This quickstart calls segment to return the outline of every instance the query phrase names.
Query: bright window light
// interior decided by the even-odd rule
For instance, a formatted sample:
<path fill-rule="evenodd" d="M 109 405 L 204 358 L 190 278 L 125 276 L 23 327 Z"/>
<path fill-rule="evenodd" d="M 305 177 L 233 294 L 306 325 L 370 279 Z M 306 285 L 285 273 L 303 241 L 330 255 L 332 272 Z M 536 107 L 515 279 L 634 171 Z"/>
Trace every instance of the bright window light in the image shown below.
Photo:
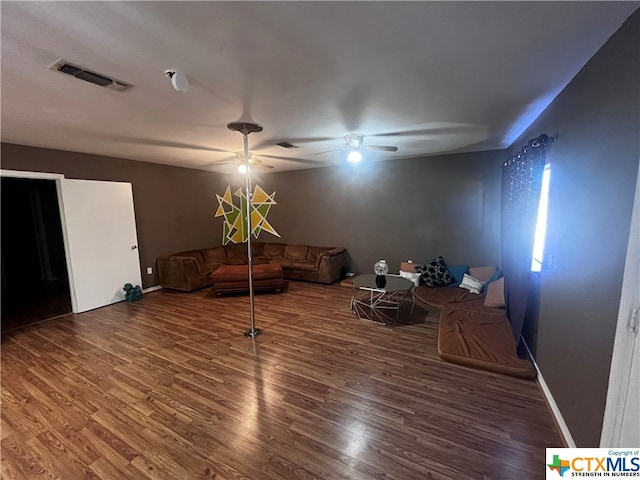
<path fill-rule="evenodd" d="M 547 224 L 548 202 L 551 168 L 549 163 L 547 163 L 544 168 L 542 180 L 541 192 L 536 225 L 532 258 L 531 271 L 540 273 L 544 257 L 544 248 Z"/>

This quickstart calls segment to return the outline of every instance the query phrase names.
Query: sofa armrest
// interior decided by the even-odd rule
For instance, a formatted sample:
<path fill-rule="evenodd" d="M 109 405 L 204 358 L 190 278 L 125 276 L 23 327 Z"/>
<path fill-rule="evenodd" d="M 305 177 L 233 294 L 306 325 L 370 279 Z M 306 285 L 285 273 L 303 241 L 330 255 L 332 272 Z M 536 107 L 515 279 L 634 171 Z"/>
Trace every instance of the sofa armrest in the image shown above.
<path fill-rule="evenodd" d="M 347 265 L 346 250 L 342 247 L 336 247 L 320 253 L 316 261 L 316 268 L 319 274 L 319 279 L 317 280 L 321 283 L 329 284 L 340 278 L 342 268 Z"/>
<path fill-rule="evenodd" d="M 191 291 L 201 287 L 201 270 L 196 258 L 188 256 L 169 255 L 165 255 L 157 258 L 159 280 L 163 288 L 169 288 L 186 291 Z"/>

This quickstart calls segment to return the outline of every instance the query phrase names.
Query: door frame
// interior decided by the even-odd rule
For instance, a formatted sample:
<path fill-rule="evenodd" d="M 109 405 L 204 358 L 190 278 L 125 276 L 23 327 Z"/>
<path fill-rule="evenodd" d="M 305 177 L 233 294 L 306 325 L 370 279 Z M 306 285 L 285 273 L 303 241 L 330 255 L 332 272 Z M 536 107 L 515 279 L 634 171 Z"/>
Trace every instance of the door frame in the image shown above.
<path fill-rule="evenodd" d="M 0 177 L 26 178 L 29 179 L 54 180 L 55 181 L 63 238 L 66 264 L 69 283 L 69 288 L 73 313 L 78 313 L 74 279 L 70 257 L 69 244 L 68 239 L 61 188 L 61 183 L 65 178 L 64 174 L 41 172 L 10 170 L 0 169 Z"/>
<path fill-rule="evenodd" d="M 637 349 L 640 334 L 631 332 L 629 327 L 634 308 L 639 310 L 640 266 L 640 161 L 638 171 L 625 265 L 615 337 L 610 370 L 609 381 L 600 442 L 600 448 L 611 448 L 626 447 L 619 444 L 621 439 L 622 427 L 625 417 L 628 395 L 638 393 L 629 391 L 633 361 L 640 362 L 640 353 Z"/>

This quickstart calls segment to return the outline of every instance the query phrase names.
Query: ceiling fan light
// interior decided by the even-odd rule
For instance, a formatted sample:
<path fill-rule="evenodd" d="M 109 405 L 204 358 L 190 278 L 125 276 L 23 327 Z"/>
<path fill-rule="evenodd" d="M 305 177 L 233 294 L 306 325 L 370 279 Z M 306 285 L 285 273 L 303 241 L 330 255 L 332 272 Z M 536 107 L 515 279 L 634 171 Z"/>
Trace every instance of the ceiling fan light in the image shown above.
<path fill-rule="evenodd" d="M 347 159 L 348 162 L 353 163 L 358 163 L 363 160 L 362 159 L 362 154 L 357 150 L 353 150 L 349 152 Z"/>
<path fill-rule="evenodd" d="M 235 152 L 236 158 L 238 162 L 243 162 L 245 161 L 244 152 L 240 151 L 239 152 Z M 250 164 L 252 161 L 252 152 L 248 152 L 248 156 Z"/>
<path fill-rule="evenodd" d="M 246 172 L 246 166 L 245 164 L 242 164 L 238 165 L 238 170 L 237 168 L 238 173 L 243 174 L 247 173 Z"/>

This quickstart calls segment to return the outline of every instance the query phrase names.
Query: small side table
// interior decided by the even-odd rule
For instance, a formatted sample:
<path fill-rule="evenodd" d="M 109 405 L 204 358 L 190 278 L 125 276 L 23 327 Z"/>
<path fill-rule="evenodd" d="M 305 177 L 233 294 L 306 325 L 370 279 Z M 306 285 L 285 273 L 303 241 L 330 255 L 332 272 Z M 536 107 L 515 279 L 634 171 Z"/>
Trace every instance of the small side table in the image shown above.
<path fill-rule="evenodd" d="M 385 324 L 398 322 L 400 308 L 407 302 L 411 302 L 411 315 L 413 315 L 414 298 L 413 291 L 414 284 L 409 280 L 398 275 L 386 275 L 386 285 L 382 288 L 377 287 L 375 274 L 364 274 L 353 279 L 354 291 L 351 300 L 350 308 L 359 319 L 370 320 Z"/>

